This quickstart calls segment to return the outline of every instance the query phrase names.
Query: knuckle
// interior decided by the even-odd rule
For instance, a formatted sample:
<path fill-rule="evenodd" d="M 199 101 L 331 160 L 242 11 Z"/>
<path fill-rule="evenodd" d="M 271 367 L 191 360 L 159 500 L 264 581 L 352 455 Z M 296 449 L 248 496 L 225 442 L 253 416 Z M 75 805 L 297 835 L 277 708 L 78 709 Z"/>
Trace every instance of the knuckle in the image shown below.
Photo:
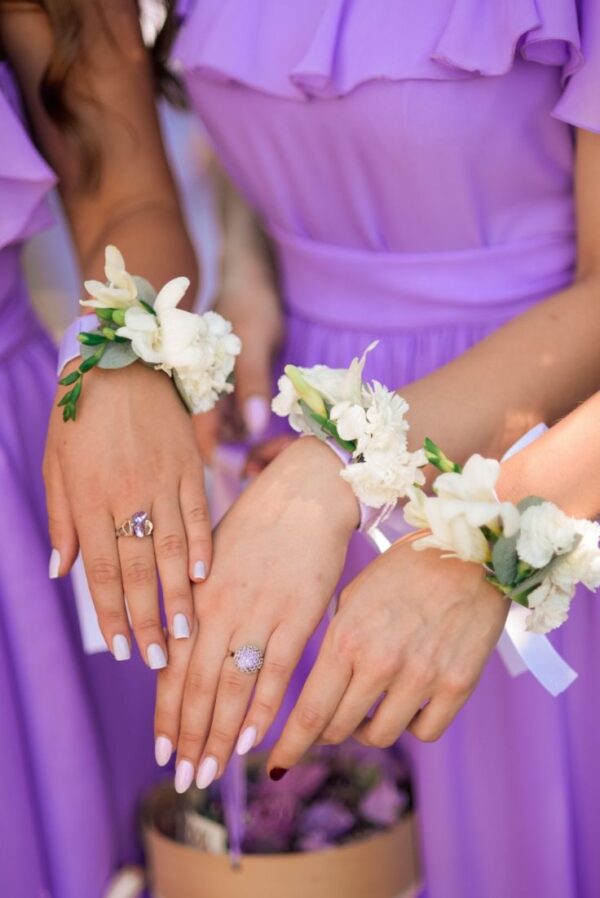
<path fill-rule="evenodd" d="M 190 750 L 195 754 L 204 745 L 204 739 L 196 732 L 185 729 L 180 732 L 179 741 L 179 747 L 181 748 L 185 747 L 185 749 Z"/>
<path fill-rule="evenodd" d="M 473 682 L 470 676 L 463 672 L 446 673 L 442 679 L 442 687 L 445 692 L 456 697 L 461 697 L 469 693 L 473 687 Z"/>
<path fill-rule="evenodd" d="M 348 735 L 348 733 L 340 727 L 336 725 L 326 727 L 321 736 L 321 741 L 330 745 L 338 745 L 345 741 Z"/>
<path fill-rule="evenodd" d="M 163 590 L 165 601 L 170 604 L 179 606 L 188 605 L 191 603 L 192 599 L 191 589 L 187 587 L 170 587 L 163 583 Z"/>
<path fill-rule="evenodd" d="M 157 628 L 160 632 L 160 627 L 158 619 L 154 617 L 143 617 L 134 621 L 134 629 L 137 634 L 148 634 L 153 635 Z"/>
<path fill-rule="evenodd" d="M 129 584 L 147 584 L 153 581 L 155 573 L 153 567 L 144 560 L 140 558 L 133 558 L 125 561 L 126 562 L 122 565 L 124 577 Z"/>
<path fill-rule="evenodd" d="M 212 727 L 209 740 L 211 745 L 215 744 L 221 746 L 228 746 L 232 744 L 236 737 L 236 733 L 223 727 Z"/>
<path fill-rule="evenodd" d="M 222 674 L 221 681 L 221 686 L 225 692 L 236 694 L 243 690 L 247 676 L 234 671 L 226 671 Z"/>
<path fill-rule="evenodd" d="M 121 580 L 121 572 L 119 566 L 112 561 L 99 557 L 91 560 L 87 567 L 87 574 L 89 582 L 92 586 L 113 585 Z"/>
<path fill-rule="evenodd" d="M 420 741 L 429 743 L 437 741 L 442 734 L 440 731 L 433 728 L 426 724 L 416 722 L 411 728 L 413 735 Z"/>
<path fill-rule="evenodd" d="M 199 698 L 211 696 L 213 691 L 205 677 L 200 673 L 196 671 L 191 671 L 188 675 L 186 685 L 186 690 L 192 697 Z"/>
<path fill-rule="evenodd" d="M 357 654 L 364 640 L 361 639 L 361 635 L 356 628 L 344 626 L 345 627 L 338 626 L 334 631 L 332 635 L 332 642 L 334 653 L 347 659 L 353 659 Z"/>
<path fill-rule="evenodd" d="M 266 658 L 262 667 L 263 674 L 272 679 L 281 681 L 282 680 L 286 680 L 289 674 L 289 666 L 284 662 Z"/>
<path fill-rule="evenodd" d="M 296 721 L 300 728 L 311 733 L 316 732 L 320 733 L 323 729 L 326 721 L 323 712 L 311 705 L 302 705 L 297 709 L 296 716 Z"/>
<path fill-rule="evenodd" d="M 382 730 L 374 730 L 366 734 L 367 743 L 373 747 L 380 748 L 388 748 L 396 742 L 398 737 L 398 733 Z"/>
<path fill-rule="evenodd" d="M 272 702 L 268 700 L 257 698 L 253 703 L 253 712 L 258 716 L 264 719 L 270 720 L 275 716 L 276 710 L 276 705 Z"/>
<path fill-rule="evenodd" d="M 432 677 L 432 670 L 430 665 L 424 660 L 414 655 L 406 661 L 405 672 L 406 677 L 411 684 L 423 686 L 431 681 Z"/>
<path fill-rule="evenodd" d="M 186 554 L 186 548 L 185 541 L 182 535 L 177 533 L 168 533 L 160 536 L 154 540 L 155 550 L 158 556 L 165 559 L 181 557 Z"/>
<path fill-rule="evenodd" d="M 105 609 L 101 609 L 98 611 L 98 615 L 101 619 L 104 626 L 109 629 L 122 627 L 125 617 L 122 609 L 110 608 Z"/>
<path fill-rule="evenodd" d="M 202 502 L 196 502 L 190 506 L 186 513 L 187 520 L 192 525 L 198 527 L 203 527 L 208 524 L 209 518 L 208 509 L 206 504 Z"/>

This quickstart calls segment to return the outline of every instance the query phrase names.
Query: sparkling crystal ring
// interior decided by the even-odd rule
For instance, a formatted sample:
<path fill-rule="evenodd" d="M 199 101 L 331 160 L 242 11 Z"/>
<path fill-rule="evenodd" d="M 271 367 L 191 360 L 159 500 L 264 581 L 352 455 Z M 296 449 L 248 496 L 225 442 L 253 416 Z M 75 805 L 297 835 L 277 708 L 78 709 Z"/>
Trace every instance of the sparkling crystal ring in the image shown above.
<path fill-rule="evenodd" d="M 154 526 L 152 521 L 146 512 L 138 511 L 116 528 L 115 534 L 117 538 L 126 536 L 129 537 L 134 536 L 140 538 L 149 536 L 153 533 Z"/>
<path fill-rule="evenodd" d="M 257 672 L 262 668 L 264 659 L 264 654 L 258 646 L 249 644 L 244 644 L 238 648 L 234 653 L 233 650 L 230 654 L 237 669 L 244 673 L 253 674 Z"/>

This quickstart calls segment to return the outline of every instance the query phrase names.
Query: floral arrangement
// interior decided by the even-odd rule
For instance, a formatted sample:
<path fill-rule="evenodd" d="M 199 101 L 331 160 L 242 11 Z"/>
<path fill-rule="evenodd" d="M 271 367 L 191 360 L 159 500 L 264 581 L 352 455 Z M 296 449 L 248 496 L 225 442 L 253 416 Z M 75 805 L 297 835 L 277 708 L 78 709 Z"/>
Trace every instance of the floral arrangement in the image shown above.
<path fill-rule="evenodd" d="M 410 501 L 403 507 L 407 523 L 430 532 L 413 542 L 414 549 L 436 548 L 448 556 L 485 565 L 488 580 L 510 599 L 532 610 L 526 621 L 528 629 L 535 633 L 546 633 L 562 625 L 567 619 L 572 598 L 579 582 L 592 590 L 600 587 L 600 523 L 568 517 L 553 503 L 536 496 L 527 497 L 516 505 L 498 500 L 496 486 L 500 472 L 500 462 L 474 454 L 462 467 L 448 459 L 437 445 L 426 439 L 425 450 L 428 459 L 440 472 L 433 485 L 433 496 L 428 496 L 419 487 L 410 489 Z"/>
<path fill-rule="evenodd" d="M 263 854 L 312 851 L 336 846 L 393 826 L 411 809 L 412 801 L 408 776 L 404 762 L 396 751 L 368 748 L 350 741 L 339 747 L 315 750 L 302 762 L 289 770 L 284 780 L 276 783 L 269 778 L 263 764 L 250 765 L 248 770 L 246 807 L 242 851 L 247 854 Z M 225 818 L 218 784 L 205 792 L 197 792 L 194 808 L 187 807 L 185 814 L 193 813 L 221 825 Z"/>
<path fill-rule="evenodd" d="M 363 383 L 362 376 L 367 354 L 378 344 L 372 343 L 361 358 L 354 358 L 348 369 L 332 369 L 321 364 L 309 369 L 288 365 L 278 383 L 279 394 L 272 401 L 272 411 L 282 417 L 288 417 L 290 425 L 296 432 L 332 441 L 348 453 L 348 462 L 340 474 L 349 483 L 361 503 L 382 510 L 380 522 L 414 484 L 423 484 L 424 476 L 420 468 L 427 464 L 423 451 L 409 452 L 407 441 L 409 426 L 406 416 L 410 406 L 401 396 L 375 381 L 370 384 Z"/>
<path fill-rule="evenodd" d="M 210 410 L 222 394 L 232 392 L 233 385 L 231 381 L 236 357 L 241 349 L 241 343 L 226 319 L 211 310 L 201 315 L 176 308 L 190 286 L 187 278 L 179 277 L 170 281 L 157 293 L 146 279 L 128 274 L 123 257 L 115 246 L 107 246 L 105 253 L 106 283 L 92 280 L 84 282 L 91 299 L 81 301 L 80 305 L 94 309 L 96 328 L 77 333 L 82 361 L 78 368 L 60 380 L 60 384 L 71 388 L 59 401 L 64 421 L 75 420 L 78 401 L 81 395 L 84 375 L 95 367 L 113 369 L 124 367 L 140 360 L 172 377 L 179 393 L 190 412 L 194 414 Z"/>

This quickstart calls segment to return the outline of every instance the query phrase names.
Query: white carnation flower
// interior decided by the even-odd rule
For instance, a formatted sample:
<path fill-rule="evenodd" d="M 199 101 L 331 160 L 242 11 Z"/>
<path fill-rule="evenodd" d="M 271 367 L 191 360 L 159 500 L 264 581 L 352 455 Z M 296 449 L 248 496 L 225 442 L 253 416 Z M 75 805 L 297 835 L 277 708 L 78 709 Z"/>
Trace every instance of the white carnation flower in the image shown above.
<path fill-rule="evenodd" d="M 587 520 L 575 520 L 576 535 L 581 538 L 576 546 L 550 573 L 550 579 L 557 588 L 570 592 L 579 583 L 594 591 L 600 587 L 600 552 L 598 545 L 600 538 L 600 524 Z"/>
<path fill-rule="evenodd" d="M 79 304 L 85 307 L 96 308 L 128 309 L 133 306 L 139 305 L 137 286 L 132 276 L 126 271 L 123 256 L 116 247 L 109 245 L 105 251 L 105 273 L 108 284 L 93 280 L 84 281 L 85 290 L 94 298 L 90 300 L 81 300 Z"/>
<path fill-rule="evenodd" d="M 564 591 L 553 584 L 547 577 L 528 597 L 528 603 L 531 611 L 526 620 L 526 628 L 532 633 L 544 634 L 559 627 L 567 620 L 573 591 Z"/>
<path fill-rule="evenodd" d="M 521 560 L 537 569 L 545 567 L 555 555 L 565 554 L 573 548 L 577 534 L 576 527 L 577 521 L 563 513 L 557 506 L 550 502 L 545 502 L 539 505 L 532 506 L 525 510 L 521 516 L 519 536 L 517 542 L 517 551 Z"/>

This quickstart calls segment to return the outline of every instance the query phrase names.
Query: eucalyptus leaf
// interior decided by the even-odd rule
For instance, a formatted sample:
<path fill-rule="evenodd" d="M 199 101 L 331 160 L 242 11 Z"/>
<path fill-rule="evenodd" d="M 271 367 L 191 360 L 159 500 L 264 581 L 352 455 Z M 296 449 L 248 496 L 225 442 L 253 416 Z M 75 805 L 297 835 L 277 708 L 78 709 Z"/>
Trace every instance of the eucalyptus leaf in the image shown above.
<path fill-rule="evenodd" d="M 177 390 L 179 396 L 189 413 L 192 414 L 194 413 L 192 405 L 186 392 L 183 387 L 181 380 L 176 370 L 173 370 L 173 380 Z"/>
<path fill-rule="evenodd" d="M 138 293 L 138 299 L 143 302 L 153 307 L 157 295 L 156 291 L 150 282 L 143 277 L 135 275 L 133 279 L 136 285 Z"/>
<path fill-rule="evenodd" d="M 520 513 L 523 514 L 528 508 L 538 506 L 544 503 L 546 500 L 536 496 L 528 496 L 522 500 L 516 505 Z"/>
<path fill-rule="evenodd" d="M 106 345 L 106 348 L 97 366 L 104 369 L 117 369 L 125 367 L 138 360 L 138 357 L 133 350 L 130 343 L 112 342 Z"/>
<path fill-rule="evenodd" d="M 510 537 L 500 536 L 495 543 L 492 552 L 492 563 L 494 571 L 500 583 L 504 585 L 510 585 L 515 581 L 519 559 L 516 548 L 517 538 L 517 533 Z"/>

